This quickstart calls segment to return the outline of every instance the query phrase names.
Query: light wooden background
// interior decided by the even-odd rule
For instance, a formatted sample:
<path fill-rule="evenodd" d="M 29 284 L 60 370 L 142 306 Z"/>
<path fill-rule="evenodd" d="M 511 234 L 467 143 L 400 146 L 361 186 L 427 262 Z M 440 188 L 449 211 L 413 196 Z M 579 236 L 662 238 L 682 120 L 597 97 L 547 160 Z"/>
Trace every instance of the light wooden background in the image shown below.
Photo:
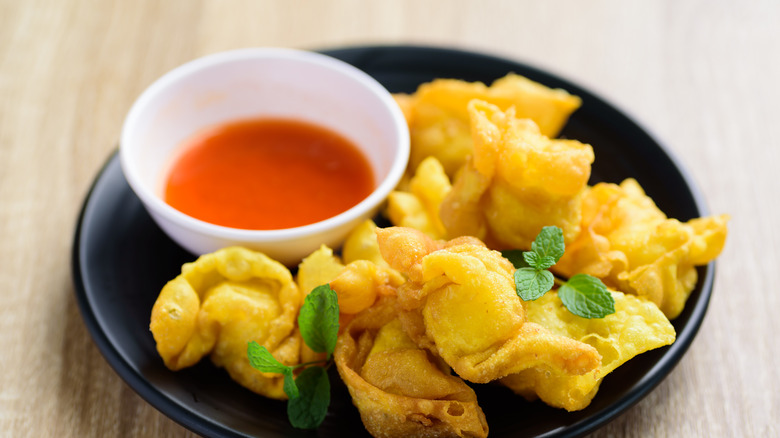
<path fill-rule="evenodd" d="M 729 241 L 718 265 L 713 299 L 702 329 L 682 362 L 652 394 L 594 436 L 778 436 L 780 432 L 780 341 L 776 335 L 780 308 L 780 206 L 780 124 L 780 1 L 673 0 L 636 2 L 604 1 L 332 0 L 226 1 L 172 0 L 84 1 L 0 0 L 0 435 L 12 437 L 180 437 L 193 435 L 145 403 L 111 370 L 91 340 L 78 312 L 70 276 L 70 251 L 78 210 L 96 173 L 115 148 L 123 118 L 137 95 L 161 74 L 195 57 L 227 49 L 252 46 L 320 48 L 350 45 L 408 43 L 458 47 L 502 55 L 542 67 L 586 86 L 634 116 L 669 146 L 698 182 L 713 213 L 731 213 Z"/>

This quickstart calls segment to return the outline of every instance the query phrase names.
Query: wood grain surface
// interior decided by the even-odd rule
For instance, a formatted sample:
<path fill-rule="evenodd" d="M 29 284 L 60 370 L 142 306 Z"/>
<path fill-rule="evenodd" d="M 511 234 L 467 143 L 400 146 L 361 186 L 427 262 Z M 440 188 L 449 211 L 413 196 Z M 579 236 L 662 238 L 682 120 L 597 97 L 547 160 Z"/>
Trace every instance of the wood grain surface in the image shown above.
<path fill-rule="evenodd" d="M 544 68 L 589 88 L 626 111 L 656 135 L 690 171 L 713 212 L 731 214 L 729 242 L 717 264 L 714 295 L 702 328 L 685 358 L 654 392 L 593 436 L 700 436 L 704 437 L 773 436 L 780 434 L 780 339 L 774 334 L 780 309 L 780 256 L 780 144 L 777 131 L 780 107 L 780 1 L 701 0 L 628 2 L 616 1 L 317 0 L 241 1 L 174 0 L 92 1 L 0 0 L 0 435 L 11 437 L 180 437 L 194 435 L 148 405 L 112 371 L 92 341 L 77 309 L 71 277 L 71 246 L 79 209 L 95 176 L 116 145 L 125 113 L 142 90 L 168 70 L 202 55 L 235 48 L 257 46 L 320 48 L 373 44 L 419 44 L 463 48 L 504 56 Z"/>

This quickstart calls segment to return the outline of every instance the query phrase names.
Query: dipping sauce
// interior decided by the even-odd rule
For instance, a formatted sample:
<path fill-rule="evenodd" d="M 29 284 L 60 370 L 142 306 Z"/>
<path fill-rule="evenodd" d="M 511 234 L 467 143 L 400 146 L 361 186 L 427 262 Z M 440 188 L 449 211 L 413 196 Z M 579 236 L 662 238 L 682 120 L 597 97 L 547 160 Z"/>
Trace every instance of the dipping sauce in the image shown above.
<path fill-rule="evenodd" d="M 225 124 L 209 130 L 188 141 L 175 161 L 165 182 L 164 199 L 169 205 L 186 214 L 209 223 L 235 228 L 259 230 L 283 229 L 311 224 L 337 215 L 354 206 L 367 197 L 375 188 L 373 170 L 362 152 L 349 140 L 330 129 L 306 122 L 292 119 L 254 119 Z"/>

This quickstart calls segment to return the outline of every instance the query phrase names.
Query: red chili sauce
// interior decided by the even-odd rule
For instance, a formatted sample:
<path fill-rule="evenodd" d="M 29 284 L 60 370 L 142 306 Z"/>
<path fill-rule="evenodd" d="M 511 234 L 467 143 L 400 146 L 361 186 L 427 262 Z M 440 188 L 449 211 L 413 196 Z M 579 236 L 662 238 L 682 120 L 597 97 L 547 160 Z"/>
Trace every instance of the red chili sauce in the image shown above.
<path fill-rule="evenodd" d="M 256 119 L 225 124 L 198 135 L 183 145 L 183 151 L 174 163 L 165 183 L 165 201 L 181 212 L 209 223 L 235 228 L 259 230 L 285 229 L 315 223 L 342 213 L 366 198 L 375 188 L 374 176 L 371 166 L 358 148 L 347 139 L 332 130 L 306 122 L 289 119 Z"/>

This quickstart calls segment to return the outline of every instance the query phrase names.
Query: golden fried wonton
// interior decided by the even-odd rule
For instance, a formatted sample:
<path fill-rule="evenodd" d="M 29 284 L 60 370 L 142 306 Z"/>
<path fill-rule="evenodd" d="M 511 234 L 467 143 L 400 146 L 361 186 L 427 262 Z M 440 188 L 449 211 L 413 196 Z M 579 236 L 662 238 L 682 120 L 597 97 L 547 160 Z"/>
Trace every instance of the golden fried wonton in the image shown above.
<path fill-rule="evenodd" d="M 440 216 L 449 237 L 465 235 L 476 236 L 494 248 L 530 249 L 530 244 L 543 227 L 553 225 L 561 228 L 566 242 L 572 241 L 580 232 L 580 202 L 587 185 L 594 156 L 591 146 L 572 140 L 550 139 L 542 134 L 536 124 L 527 119 L 518 119 L 512 109 L 505 112 L 495 105 L 475 100 L 468 104 L 474 142 L 473 154 L 455 179 L 453 187 L 441 205 Z"/>
<path fill-rule="evenodd" d="M 365 427 L 374 437 L 487 437 L 488 427 L 483 413 L 478 405 L 474 391 L 460 379 L 452 375 L 446 365 L 426 351 L 417 347 L 405 334 L 396 315 L 394 297 L 385 297 L 374 306 L 359 314 L 339 337 L 334 357 L 339 374 L 346 385 L 359 412 Z"/>
<path fill-rule="evenodd" d="M 225 368 L 234 380 L 257 393 L 273 398 L 286 399 L 282 375 L 261 373 L 250 366 L 247 354 L 247 346 L 250 341 L 255 341 L 266 347 L 280 362 L 290 365 L 299 363 L 304 345 L 296 330 L 295 323 L 302 300 L 302 295 L 286 267 L 260 253 L 237 247 L 230 247 L 199 257 L 196 261 L 182 265 L 182 273 L 164 286 L 152 310 L 150 328 L 156 342 L 158 352 L 169 369 L 177 370 L 194 365 L 204 356 L 209 355 L 216 366 Z"/>
<path fill-rule="evenodd" d="M 333 250 L 324 244 L 319 249 L 303 259 L 299 265 L 296 277 L 296 282 L 304 297 L 310 293 L 316 287 L 330 282 L 344 270 L 345 266 L 338 256 L 334 255 Z"/>
<path fill-rule="evenodd" d="M 587 319 L 576 316 L 565 308 L 556 292 L 550 291 L 541 298 L 526 303 L 528 320 L 538 324 L 556 334 L 569 337 L 596 347 L 602 358 L 599 370 L 573 377 L 545 367 L 531 368 L 503 378 L 501 382 L 517 393 L 529 399 L 538 397 L 548 405 L 565 409 L 569 411 L 584 409 L 594 397 L 603 378 L 622 364 L 639 354 L 675 342 L 675 329 L 655 304 L 638 297 L 612 291 L 616 312 L 599 319 Z"/>
<path fill-rule="evenodd" d="M 343 314 L 356 314 L 373 305 L 379 297 L 395 295 L 395 289 L 404 282 L 403 276 L 393 269 L 380 266 L 366 260 L 357 260 L 348 264 L 342 272 L 329 283 L 338 296 L 339 311 Z"/>
<path fill-rule="evenodd" d="M 685 223 L 667 217 L 644 192 L 636 180 L 628 179 L 619 184 L 598 183 L 587 191 L 582 202 L 582 232 L 575 241 L 567 245 L 565 254 L 553 269 L 566 277 L 581 272 L 601 278 L 608 286 L 646 298 L 657 304 L 668 318 L 672 319 L 679 315 L 697 280 L 696 266 L 706 264 L 719 255 L 726 240 L 728 215 L 724 215 L 693 219 Z"/>
<path fill-rule="evenodd" d="M 373 305 L 379 297 L 387 295 L 395 295 L 395 288 L 404 282 L 403 275 L 388 266 L 384 261 L 378 265 L 371 261 L 362 259 L 355 259 L 345 266 L 329 247 L 322 245 L 319 249 L 304 259 L 299 266 L 297 277 L 297 282 L 301 291 L 305 291 L 304 296 L 316 287 L 325 284 L 330 284 L 331 288 L 337 293 L 340 315 L 340 327 L 344 328 L 354 315 Z M 358 233 L 350 234 L 367 245 L 360 244 L 354 238 L 352 243 L 360 248 L 353 248 L 353 256 L 359 254 L 371 256 L 371 240 L 366 238 L 365 231 L 369 230 L 374 234 L 373 244 L 378 252 L 373 222 L 368 222 L 358 227 Z"/>
<path fill-rule="evenodd" d="M 349 233 L 342 248 L 342 256 L 345 263 L 349 263 L 358 260 L 367 260 L 373 262 L 375 265 L 389 268 L 389 265 L 383 259 L 379 250 L 375 231 L 377 227 L 373 221 L 368 219 L 357 226 Z"/>
<path fill-rule="evenodd" d="M 444 360 L 463 379 L 477 383 L 485 383 L 528 368 L 544 366 L 569 374 L 582 374 L 593 371 L 599 366 L 601 358 L 596 349 L 589 345 L 551 332 L 537 324 L 527 321 L 523 305 L 516 293 L 513 277 L 514 267 L 496 251 L 489 250 L 478 239 L 463 237 L 447 242 L 433 240 L 415 229 L 393 227 L 377 230 L 379 245 L 383 255 L 390 265 L 407 275 L 407 281 L 397 289 L 400 319 L 407 334 L 419 346 L 430 350 Z"/>
<path fill-rule="evenodd" d="M 425 157 L 435 156 L 442 164 L 450 178 L 463 165 L 472 148 L 472 142 L 467 105 L 472 99 L 479 99 L 496 105 L 503 111 L 513 106 L 518 117 L 531 119 L 539 126 L 542 134 L 551 137 L 556 137 L 570 115 L 580 106 L 582 100 L 560 89 L 552 89 L 516 74 L 510 74 L 495 81 L 489 87 L 479 82 L 469 82 L 452 79 L 438 79 L 420 86 L 413 95 L 397 95 L 396 100 L 406 116 L 410 130 L 411 142 L 410 171 L 414 171 Z"/>
<path fill-rule="evenodd" d="M 450 181 L 436 157 L 428 157 L 421 162 L 409 183 L 409 191 L 394 191 L 389 194 L 386 212 L 389 219 L 393 225 L 415 228 L 435 239 L 444 239 L 446 231 L 439 217 L 439 209 L 445 197 L 451 189 Z"/>

